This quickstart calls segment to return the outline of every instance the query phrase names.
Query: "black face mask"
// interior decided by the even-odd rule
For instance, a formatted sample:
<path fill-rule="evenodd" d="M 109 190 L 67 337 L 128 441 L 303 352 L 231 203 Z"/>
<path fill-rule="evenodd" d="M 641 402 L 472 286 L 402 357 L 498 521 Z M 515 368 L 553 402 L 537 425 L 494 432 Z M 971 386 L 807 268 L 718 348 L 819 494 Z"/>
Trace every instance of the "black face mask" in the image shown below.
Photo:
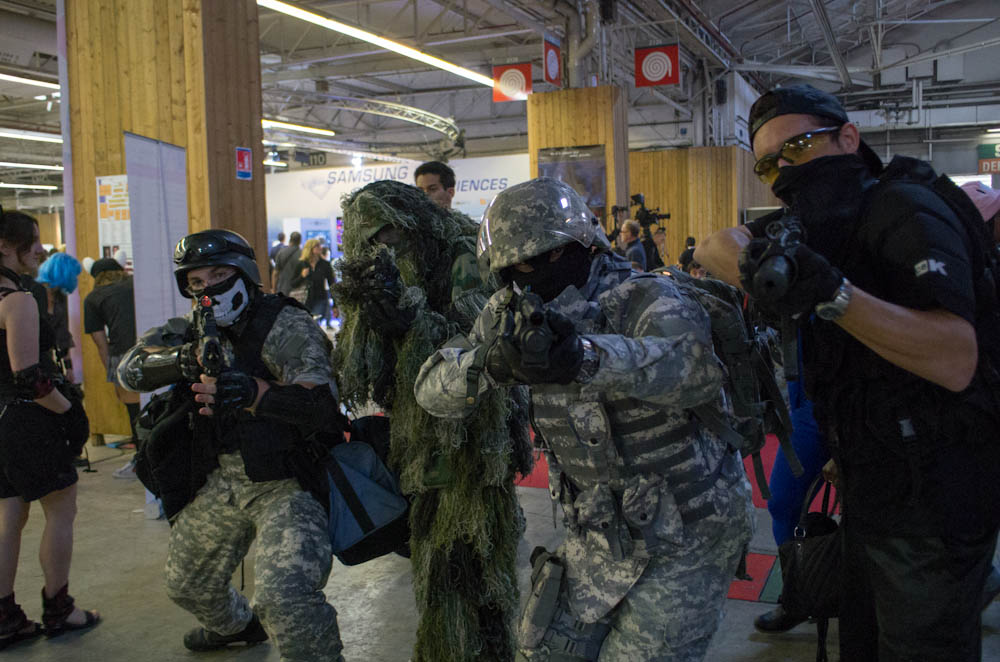
<path fill-rule="evenodd" d="M 791 212 L 800 219 L 806 233 L 806 243 L 813 249 L 822 254 L 836 264 L 843 258 L 842 251 L 859 216 L 864 192 L 874 181 L 867 166 L 858 154 L 823 156 L 797 166 L 783 166 L 772 187 L 774 194 L 788 206 Z"/>
<path fill-rule="evenodd" d="M 511 267 L 506 275 L 523 290 L 530 287 L 531 291 L 539 296 L 546 303 L 555 298 L 571 284 L 581 289 L 586 283 L 590 275 L 591 261 L 589 249 L 574 242 L 565 246 L 563 254 L 556 261 L 549 261 L 549 252 L 537 257 L 527 262 L 534 268 L 529 272 L 521 272 Z"/>

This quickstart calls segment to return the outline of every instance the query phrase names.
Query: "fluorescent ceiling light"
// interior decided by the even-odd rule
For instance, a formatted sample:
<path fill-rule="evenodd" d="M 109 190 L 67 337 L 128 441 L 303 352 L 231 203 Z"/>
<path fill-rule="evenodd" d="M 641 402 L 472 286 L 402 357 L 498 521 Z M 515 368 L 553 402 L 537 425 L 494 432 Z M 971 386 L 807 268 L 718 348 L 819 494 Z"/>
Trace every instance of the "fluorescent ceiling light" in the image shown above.
<path fill-rule="evenodd" d="M 269 159 L 265 159 L 263 162 L 264 165 L 278 167 L 288 167 L 288 163 Z"/>
<path fill-rule="evenodd" d="M 0 127 L 0 137 L 44 142 L 59 143 L 63 142 L 62 137 L 56 134 L 49 134 L 38 132 L 20 130 Z"/>
<path fill-rule="evenodd" d="M 50 89 L 59 90 L 61 85 L 45 81 L 14 76 L 0 73 L 0 80 L 29 85 L 37 86 Z"/>
<path fill-rule="evenodd" d="M 463 77 L 490 88 L 494 86 L 493 78 L 483 75 L 391 40 L 329 18 L 324 17 L 279 0 L 257 0 L 258 5 L 314 24 L 319 26 L 375 45 L 385 49 Z"/>
<path fill-rule="evenodd" d="M 8 162 L 0 161 L 0 167 L 29 169 L 50 170 L 63 171 L 65 167 L 58 165 L 30 164 L 26 163 Z"/>
<path fill-rule="evenodd" d="M 54 185 L 30 185 L 12 184 L 0 182 L 0 188 L 17 189 L 46 190 L 56 190 L 58 187 Z"/>
<path fill-rule="evenodd" d="M 988 134 L 989 133 L 1000 133 L 1000 127 L 996 128 L 987 129 Z"/>
<path fill-rule="evenodd" d="M 266 119 L 262 119 L 261 123 L 263 128 L 267 128 L 282 129 L 306 133 L 310 133 L 327 136 L 332 136 L 336 135 L 334 131 L 326 129 L 295 124 L 274 120 Z"/>

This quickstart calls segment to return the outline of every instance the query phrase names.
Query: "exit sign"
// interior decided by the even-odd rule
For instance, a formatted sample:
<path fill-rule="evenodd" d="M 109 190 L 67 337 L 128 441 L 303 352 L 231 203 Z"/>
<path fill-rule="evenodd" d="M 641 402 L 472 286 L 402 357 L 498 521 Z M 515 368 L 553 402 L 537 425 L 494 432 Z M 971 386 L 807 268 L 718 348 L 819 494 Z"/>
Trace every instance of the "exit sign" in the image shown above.
<path fill-rule="evenodd" d="M 978 166 L 978 174 L 1000 174 L 1000 143 L 994 144 L 981 144 L 977 146 Z"/>

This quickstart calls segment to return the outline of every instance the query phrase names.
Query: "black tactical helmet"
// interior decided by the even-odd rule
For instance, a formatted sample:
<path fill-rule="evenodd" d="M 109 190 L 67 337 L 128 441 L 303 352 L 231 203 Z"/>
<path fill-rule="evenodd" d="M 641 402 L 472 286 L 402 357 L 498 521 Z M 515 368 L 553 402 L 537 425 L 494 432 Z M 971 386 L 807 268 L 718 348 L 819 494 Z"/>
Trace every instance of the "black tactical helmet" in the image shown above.
<path fill-rule="evenodd" d="M 187 290 L 187 273 L 194 269 L 209 266 L 233 266 L 251 283 L 257 287 L 261 287 L 259 270 L 254 257 L 254 251 L 246 239 L 236 232 L 222 229 L 211 229 L 188 235 L 181 239 L 175 248 L 173 260 L 176 266 L 174 272 L 179 290 L 184 297 L 191 298 Z"/>

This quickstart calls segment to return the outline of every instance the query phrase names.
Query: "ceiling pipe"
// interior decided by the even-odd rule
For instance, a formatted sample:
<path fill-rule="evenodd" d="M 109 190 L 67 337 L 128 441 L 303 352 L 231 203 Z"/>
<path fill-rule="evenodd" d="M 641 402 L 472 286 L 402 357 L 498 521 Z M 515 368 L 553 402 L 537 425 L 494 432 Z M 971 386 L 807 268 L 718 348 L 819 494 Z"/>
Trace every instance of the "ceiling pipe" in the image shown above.
<path fill-rule="evenodd" d="M 512 18 L 518 23 L 532 29 L 540 34 L 544 35 L 546 31 L 546 25 L 537 21 L 528 14 L 522 10 L 512 6 L 503 0 L 484 0 L 488 5 Z"/>
<path fill-rule="evenodd" d="M 832 59 L 840 77 L 843 87 L 848 88 L 852 86 L 852 81 L 845 62 L 839 50 L 829 17 L 823 4 L 823 0 L 809 0 L 812 8 L 822 32 Z"/>
<path fill-rule="evenodd" d="M 582 3 L 578 3 L 578 14 L 576 18 L 569 21 L 569 26 L 571 31 L 570 46 L 568 55 L 569 61 L 569 73 L 570 87 L 584 87 L 586 82 L 583 61 L 591 53 L 598 41 L 598 33 L 599 19 L 595 0 L 586 0 Z M 586 20 L 586 37 L 581 40 L 581 31 L 580 20 L 584 16 Z M 586 5 L 585 11 L 580 11 L 581 5 Z"/>
<path fill-rule="evenodd" d="M 709 35 L 715 39 L 730 57 L 737 61 L 742 59 L 740 53 L 732 44 L 715 26 L 691 0 L 677 0 Z M 763 89 L 768 89 L 769 87 L 762 78 L 754 72 L 748 72 L 757 84 Z"/>

